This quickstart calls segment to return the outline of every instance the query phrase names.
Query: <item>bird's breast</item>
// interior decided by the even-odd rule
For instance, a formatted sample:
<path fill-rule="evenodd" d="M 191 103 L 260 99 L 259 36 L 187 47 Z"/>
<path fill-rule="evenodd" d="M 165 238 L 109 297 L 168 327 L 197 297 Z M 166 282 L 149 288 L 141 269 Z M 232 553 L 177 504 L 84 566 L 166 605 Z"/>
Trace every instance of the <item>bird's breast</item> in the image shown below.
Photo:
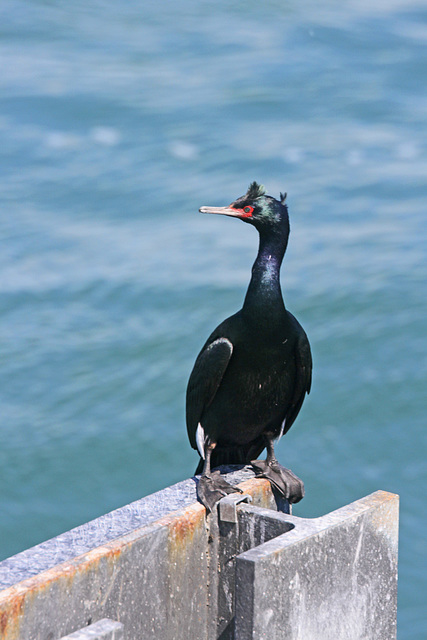
<path fill-rule="evenodd" d="M 286 410 L 291 400 L 295 382 L 295 364 L 290 356 L 279 348 L 273 349 L 267 348 L 256 350 L 237 345 L 229 365 L 213 401 L 206 411 L 205 422 L 207 429 L 225 441 L 242 444 L 255 438 L 268 428 L 280 429 Z"/>

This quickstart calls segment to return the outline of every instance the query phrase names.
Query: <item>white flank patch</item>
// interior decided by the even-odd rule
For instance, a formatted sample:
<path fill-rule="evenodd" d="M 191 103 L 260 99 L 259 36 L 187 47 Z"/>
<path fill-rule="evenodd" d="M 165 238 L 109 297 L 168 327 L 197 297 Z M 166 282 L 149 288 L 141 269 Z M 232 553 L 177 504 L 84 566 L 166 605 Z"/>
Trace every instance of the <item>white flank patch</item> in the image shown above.
<path fill-rule="evenodd" d="M 277 443 L 280 440 L 283 435 L 286 423 L 286 418 L 285 418 L 282 423 L 281 428 L 279 435 L 277 439 Z"/>
<path fill-rule="evenodd" d="M 196 434 L 196 440 L 197 448 L 201 457 L 205 460 L 205 453 L 204 449 L 205 441 L 205 433 L 203 428 L 200 422 L 199 422 L 197 427 Z"/>

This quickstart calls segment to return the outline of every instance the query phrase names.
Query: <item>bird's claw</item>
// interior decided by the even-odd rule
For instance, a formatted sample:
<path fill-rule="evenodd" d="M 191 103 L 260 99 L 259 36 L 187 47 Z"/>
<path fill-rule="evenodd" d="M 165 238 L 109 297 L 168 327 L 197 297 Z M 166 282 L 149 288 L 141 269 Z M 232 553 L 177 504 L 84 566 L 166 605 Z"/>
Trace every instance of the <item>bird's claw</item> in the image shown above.
<path fill-rule="evenodd" d="M 275 462 L 268 464 L 266 460 L 251 461 L 257 477 L 263 477 L 269 480 L 271 484 L 279 490 L 279 491 L 291 504 L 299 502 L 303 498 L 305 493 L 303 481 L 294 474 L 291 470 L 286 468 Z"/>
<path fill-rule="evenodd" d="M 208 475 L 202 475 L 199 480 L 197 486 L 197 496 L 199 500 L 206 508 L 211 513 L 218 501 L 228 494 L 236 492 L 242 493 L 242 490 L 231 485 L 222 478 L 218 470 L 212 472 Z"/>

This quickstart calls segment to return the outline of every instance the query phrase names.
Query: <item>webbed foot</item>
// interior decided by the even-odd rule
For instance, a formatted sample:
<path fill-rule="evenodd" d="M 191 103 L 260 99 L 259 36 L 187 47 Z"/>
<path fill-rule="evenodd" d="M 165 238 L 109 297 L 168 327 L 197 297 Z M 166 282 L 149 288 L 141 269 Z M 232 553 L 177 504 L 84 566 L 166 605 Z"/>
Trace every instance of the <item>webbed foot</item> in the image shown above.
<path fill-rule="evenodd" d="M 222 478 L 219 469 L 208 474 L 200 476 L 197 486 L 197 496 L 199 500 L 206 508 L 211 513 L 218 501 L 226 495 L 231 493 L 238 492 L 242 493 L 242 490 L 231 485 Z"/>
<path fill-rule="evenodd" d="M 256 460 L 251 462 L 257 477 L 263 477 L 269 480 L 272 485 L 278 489 L 291 504 L 299 502 L 304 496 L 305 491 L 303 481 L 299 478 L 290 470 L 280 465 L 276 460 L 268 464 L 266 460 Z"/>

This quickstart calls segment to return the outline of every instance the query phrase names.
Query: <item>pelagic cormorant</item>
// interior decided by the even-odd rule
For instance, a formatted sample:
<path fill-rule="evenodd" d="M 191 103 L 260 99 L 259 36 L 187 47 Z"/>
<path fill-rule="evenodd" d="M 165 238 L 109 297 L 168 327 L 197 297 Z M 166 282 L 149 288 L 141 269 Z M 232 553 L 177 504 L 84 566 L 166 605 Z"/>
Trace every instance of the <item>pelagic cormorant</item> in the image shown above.
<path fill-rule="evenodd" d="M 226 494 L 239 491 L 224 480 L 218 471 L 212 472 L 210 468 L 225 464 L 252 464 L 257 475 L 267 478 L 293 504 L 304 497 L 304 483 L 291 471 L 281 466 L 275 456 L 273 443 L 289 430 L 299 412 L 305 396 L 310 391 L 312 367 L 310 346 L 306 334 L 294 316 L 285 308 L 280 285 L 280 268 L 286 249 L 290 230 L 285 195 L 280 194 L 280 201 L 265 194 L 264 188 L 253 181 L 246 194 L 226 207 L 201 207 L 199 212 L 225 215 L 238 218 L 253 225 L 259 231 L 259 250 L 252 269 L 252 275 L 242 309 L 222 322 L 209 337 L 197 358 L 188 383 L 186 408 L 187 428 L 191 445 L 201 457 L 196 473 L 202 473 L 197 488 L 198 499 L 211 511 L 218 500 Z M 266 446 L 267 460 L 255 460 Z"/>

